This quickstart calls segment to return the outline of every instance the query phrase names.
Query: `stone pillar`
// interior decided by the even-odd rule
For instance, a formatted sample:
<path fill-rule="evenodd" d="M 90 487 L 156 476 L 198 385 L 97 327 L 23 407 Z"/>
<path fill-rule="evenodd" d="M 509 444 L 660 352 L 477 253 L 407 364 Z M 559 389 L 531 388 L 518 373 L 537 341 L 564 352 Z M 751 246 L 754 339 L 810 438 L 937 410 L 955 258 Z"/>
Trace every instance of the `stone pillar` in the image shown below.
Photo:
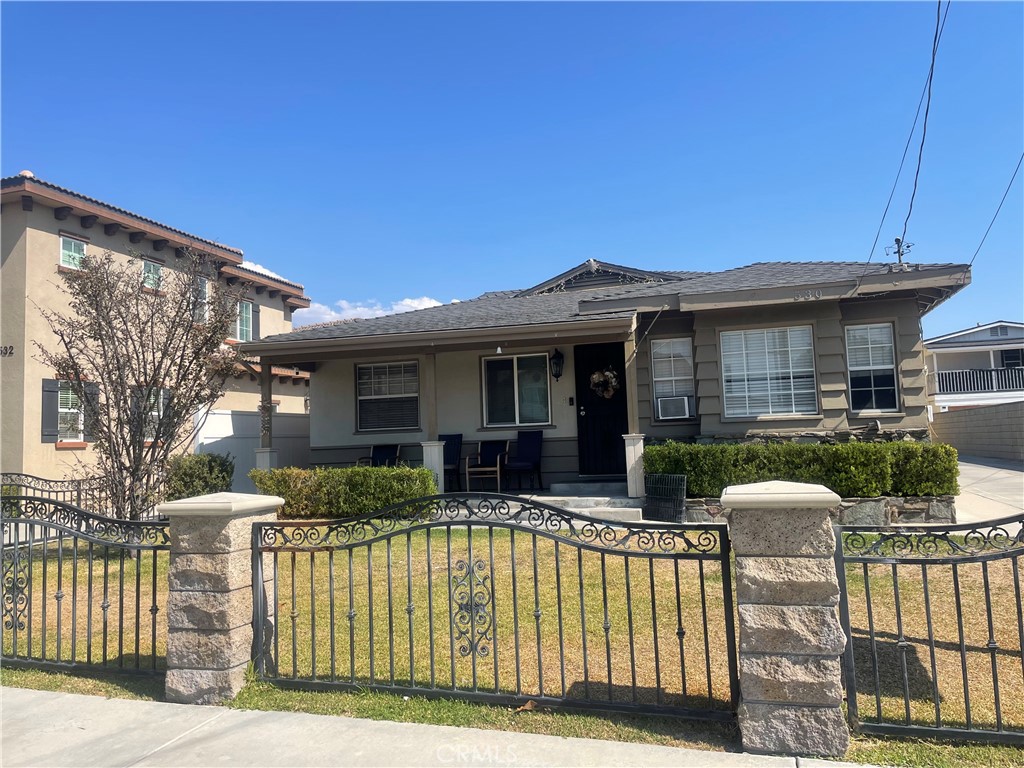
<path fill-rule="evenodd" d="M 168 701 L 197 704 L 214 704 L 232 698 L 242 688 L 253 648 L 252 523 L 277 520 L 277 511 L 284 503 L 280 497 L 232 493 L 216 493 L 158 505 L 157 511 L 170 519 L 170 559 L 169 570 L 167 668 L 165 690 Z"/>
<path fill-rule="evenodd" d="M 638 498 L 644 496 L 644 474 L 642 460 L 644 448 L 643 442 L 645 435 L 641 434 L 625 434 L 623 437 L 625 445 L 627 483 L 627 493 L 630 498 Z"/>
<path fill-rule="evenodd" d="M 839 757 L 846 752 L 850 736 L 841 706 L 843 694 L 840 661 L 846 642 L 838 614 L 839 587 L 834 562 L 835 538 L 827 510 L 838 505 L 840 498 L 824 486 L 775 481 L 726 488 L 721 502 L 729 511 L 730 536 L 736 560 L 736 592 L 739 621 L 739 656 L 741 700 L 739 718 L 743 747 L 748 752 Z"/>
<path fill-rule="evenodd" d="M 445 481 L 444 468 L 444 456 L 443 451 L 444 445 L 444 441 L 425 441 L 421 443 L 423 454 L 423 466 L 431 470 L 435 476 L 438 493 L 445 493 L 444 485 Z"/>

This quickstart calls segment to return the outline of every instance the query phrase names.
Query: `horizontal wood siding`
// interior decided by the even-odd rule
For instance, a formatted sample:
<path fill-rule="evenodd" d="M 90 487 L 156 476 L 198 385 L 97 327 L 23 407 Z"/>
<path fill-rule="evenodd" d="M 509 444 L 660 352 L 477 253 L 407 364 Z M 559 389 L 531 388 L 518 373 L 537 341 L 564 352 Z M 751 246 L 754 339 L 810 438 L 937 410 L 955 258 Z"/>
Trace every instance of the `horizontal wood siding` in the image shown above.
<path fill-rule="evenodd" d="M 667 312 L 658 315 L 650 313 L 643 316 L 638 324 L 637 338 L 641 340 L 637 352 L 637 388 L 639 431 L 650 439 L 682 439 L 696 436 L 699 432 L 699 423 L 697 419 L 674 421 L 658 421 L 655 417 L 655 407 L 653 393 L 653 374 L 651 368 L 651 345 L 653 340 L 689 337 L 693 336 L 693 315 L 689 313 Z M 699 413 L 700 406 L 699 401 L 696 407 Z"/>

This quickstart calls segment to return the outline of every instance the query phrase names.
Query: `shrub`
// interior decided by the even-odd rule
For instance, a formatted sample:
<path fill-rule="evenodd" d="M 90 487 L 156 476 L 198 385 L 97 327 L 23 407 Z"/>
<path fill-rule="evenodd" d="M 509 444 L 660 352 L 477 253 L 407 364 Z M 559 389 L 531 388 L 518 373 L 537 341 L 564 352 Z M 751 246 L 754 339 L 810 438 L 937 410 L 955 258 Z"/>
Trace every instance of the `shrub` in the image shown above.
<path fill-rule="evenodd" d="M 230 491 L 232 487 L 234 462 L 230 455 L 210 454 L 194 454 L 177 456 L 171 459 L 165 483 L 165 497 L 169 501 L 211 493 Z"/>
<path fill-rule="evenodd" d="M 388 467 L 315 468 L 311 469 L 286 468 L 266 470 L 254 469 L 248 474 L 262 494 L 279 496 L 286 501 L 281 518 L 306 519 L 350 517 L 379 510 L 394 504 L 437 493 L 433 474 L 427 468 Z"/>
<path fill-rule="evenodd" d="M 843 498 L 883 496 L 954 495 L 958 492 L 957 480 L 958 468 L 955 449 L 945 445 L 897 442 L 887 443 L 802 444 L 798 443 L 705 445 L 671 442 L 646 447 L 643 458 L 645 473 L 687 474 L 687 494 L 691 497 L 719 497 L 726 486 L 772 480 L 784 480 L 825 485 Z"/>

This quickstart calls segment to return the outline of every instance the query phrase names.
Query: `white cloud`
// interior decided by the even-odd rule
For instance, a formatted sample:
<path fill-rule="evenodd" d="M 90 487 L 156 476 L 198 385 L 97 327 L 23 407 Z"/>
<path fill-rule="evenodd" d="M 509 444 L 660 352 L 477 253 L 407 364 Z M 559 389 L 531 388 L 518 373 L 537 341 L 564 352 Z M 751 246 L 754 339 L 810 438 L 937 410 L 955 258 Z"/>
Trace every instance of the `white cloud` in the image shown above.
<path fill-rule="evenodd" d="M 280 279 L 290 283 L 287 279 L 257 263 L 243 261 L 240 266 L 246 269 L 274 278 Z"/>
<path fill-rule="evenodd" d="M 429 297 L 400 299 L 386 306 L 375 300 L 360 302 L 352 302 L 342 299 L 337 301 L 331 306 L 314 302 L 309 308 L 296 310 L 293 314 L 293 326 L 296 327 L 318 323 L 361 318 L 372 318 L 436 306 L 440 306 L 441 302 Z"/>

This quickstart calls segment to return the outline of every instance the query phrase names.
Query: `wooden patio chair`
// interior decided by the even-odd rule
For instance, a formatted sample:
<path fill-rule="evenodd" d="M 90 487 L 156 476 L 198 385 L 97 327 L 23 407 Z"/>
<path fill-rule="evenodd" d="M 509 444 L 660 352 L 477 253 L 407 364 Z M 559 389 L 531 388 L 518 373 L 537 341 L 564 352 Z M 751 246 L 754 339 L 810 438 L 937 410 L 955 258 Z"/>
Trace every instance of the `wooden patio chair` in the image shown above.
<path fill-rule="evenodd" d="M 476 456 L 467 456 L 465 473 L 466 477 L 466 492 L 471 491 L 470 481 L 472 477 L 486 478 L 491 477 L 496 479 L 498 492 L 502 491 L 502 467 L 508 457 L 509 440 L 490 440 L 479 442 Z"/>

